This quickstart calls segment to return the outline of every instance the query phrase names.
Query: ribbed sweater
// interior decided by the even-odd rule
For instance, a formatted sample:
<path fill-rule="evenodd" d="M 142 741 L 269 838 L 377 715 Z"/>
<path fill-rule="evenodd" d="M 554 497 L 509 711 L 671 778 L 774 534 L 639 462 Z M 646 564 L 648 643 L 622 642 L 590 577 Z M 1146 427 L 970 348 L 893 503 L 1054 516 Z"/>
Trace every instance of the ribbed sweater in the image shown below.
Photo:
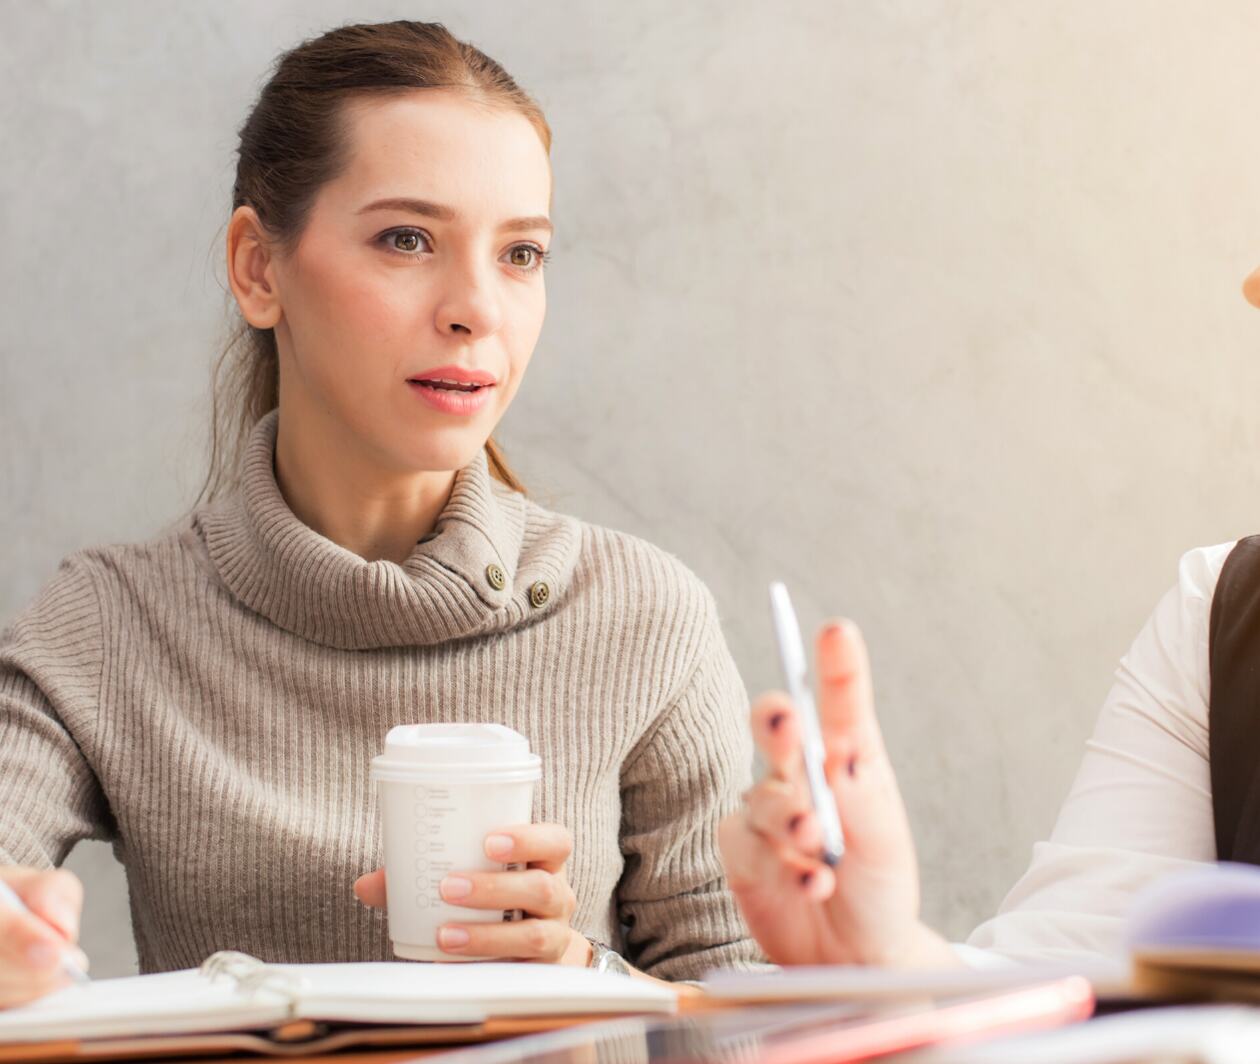
<path fill-rule="evenodd" d="M 86 550 L 70 556 L 40 595 L 0 636 L 0 862 L 48 867 L 59 864 L 80 838 L 109 839 L 126 872 L 141 971 L 194 967 L 216 949 L 239 949 L 267 960 L 297 962 L 391 959 L 384 914 L 355 900 L 351 883 L 382 863 L 378 812 L 367 769 L 391 725 L 421 722 L 498 722 L 522 732 L 543 760 L 534 819 L 566 824 L 575 839 L 568 875 L 578 901 L 572 926 L 595 939 L 620 944 L 632 962 L 663 978 L 697 978 L 705 969 L 758 959 L 723 880 L 715 842 L 717 824 L 749 780 L 745 692 L 720 630 L 712 597 L 681 562 L 640 540 L 548 511 L 491 479 L 483 454 L 459 473 L 435 529 L 404 562 L 366 561 L 313 531 L 290 511 L 274 477 L 275 412 L 252 431 L 238 488 L 150 542 Z"/>

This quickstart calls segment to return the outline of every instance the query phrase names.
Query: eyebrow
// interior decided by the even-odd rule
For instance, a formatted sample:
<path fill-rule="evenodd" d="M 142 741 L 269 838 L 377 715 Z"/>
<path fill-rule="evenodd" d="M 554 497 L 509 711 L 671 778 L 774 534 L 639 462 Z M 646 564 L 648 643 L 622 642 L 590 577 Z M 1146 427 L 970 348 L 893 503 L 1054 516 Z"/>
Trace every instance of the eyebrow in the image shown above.
<path fill-rule="evenodd" d="M 375 211 L 386 210 L 403 211 L 446 222 L 454 221 L 458 216 L 457 212 L 450 207 L 415 198 L 403 197 L 396 197 L 374 201 L 359 209 L 358 214 L 363 214 Z M 499 231 L 520 231 L 543 230 L 549 233 L 553 233 L 553 227 L 548 217 L 540 215 L 509 219 L 498 226 Z"/>

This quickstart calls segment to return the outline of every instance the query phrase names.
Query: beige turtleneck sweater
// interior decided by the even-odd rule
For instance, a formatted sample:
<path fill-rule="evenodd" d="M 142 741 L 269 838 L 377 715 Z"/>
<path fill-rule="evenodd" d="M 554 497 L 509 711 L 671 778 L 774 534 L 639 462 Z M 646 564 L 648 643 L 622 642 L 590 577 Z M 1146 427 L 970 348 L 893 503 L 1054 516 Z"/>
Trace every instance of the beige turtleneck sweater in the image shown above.
<path fill-rule="evenodd" d="M 38 598 L 0 637 L 0 863 L 58 865 L 79 838 L 109 839 L 126 869 L 141 971 L 194 967 L 216 949 L 238 949 L 278 962 L 390 959 L 384 914 L 361 905 L 351 894 L 355 878 L 381 864 L 378 815 L 367 769 L 391 725 L 426 721 L 499 722 L 526 735 L 544 763 L 534 819 L 566 824 L 576 841 L 568 872 L 578 903 L 572 925 L 593 938 L 622 945 L 631 961 L 666 979 L 758 958 L 724 883 L 715 846 L 716 825 L 747 783 L 750 763 L 745 694 L 705 587 L 677 560 L 639 540 L 545 510 L 491 480 L 483 455 L 461 472 L 435 530 L 403 564 L 365 561 L 304 526 L 288 508 L 274 480 L 275 413 L 253 430 L 239 490 L 150 543 L 86 550 L 70 557 Z"/>

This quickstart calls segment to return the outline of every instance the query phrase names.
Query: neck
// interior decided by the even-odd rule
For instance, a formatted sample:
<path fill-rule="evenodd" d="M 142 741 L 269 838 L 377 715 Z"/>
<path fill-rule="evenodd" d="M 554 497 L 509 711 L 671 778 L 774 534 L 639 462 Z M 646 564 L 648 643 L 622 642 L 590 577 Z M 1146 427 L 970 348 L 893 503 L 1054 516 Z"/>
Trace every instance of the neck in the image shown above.
<path fill-rule="evenodd" d="M 290 509 L 308 527 L 367 561 L 388 560 L 401 564 L 412 552 L 418 541 L 434 530 L 438 518 L 449 498 L 455 479 L 455 471 L 394 472 L 382 467 L 359 441 L 328 420 L 306 417 L 307 410 L 286 412 L 282 394 L 275 455 L 277 483 Z"/>

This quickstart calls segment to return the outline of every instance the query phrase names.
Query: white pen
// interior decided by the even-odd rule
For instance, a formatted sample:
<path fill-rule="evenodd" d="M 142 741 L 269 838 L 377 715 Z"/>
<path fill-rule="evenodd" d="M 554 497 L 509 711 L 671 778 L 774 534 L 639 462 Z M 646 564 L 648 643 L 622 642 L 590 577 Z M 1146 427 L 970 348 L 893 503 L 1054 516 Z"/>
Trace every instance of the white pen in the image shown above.
<path fill-rule="evenodd" d="M 0 880 L 0 903 L 17 912 L 29 913 L 37 919 L 41 919 L 38 915 L 33 913 L 7 883 Z M 62 971 L 75 982 L 81 984 L 90 983 L 90 979 L 84 970 L 63 950 L 61 963 Z"/>
<path fill-rule="evenodd" d="M 798 621 L 785 585 L 779 581 L 770 585 L 771 610 L 782 667 L 788 692 L 796 709 L 801 731 L 803 760 L 812 804 L 823 838 L 822 858 L 830 867 L 838 864 L 844 854 L 845 842 L 836 804 L 825 775 L 826 752 L 819 719 L 808 675 L 808 666 Z"/>

